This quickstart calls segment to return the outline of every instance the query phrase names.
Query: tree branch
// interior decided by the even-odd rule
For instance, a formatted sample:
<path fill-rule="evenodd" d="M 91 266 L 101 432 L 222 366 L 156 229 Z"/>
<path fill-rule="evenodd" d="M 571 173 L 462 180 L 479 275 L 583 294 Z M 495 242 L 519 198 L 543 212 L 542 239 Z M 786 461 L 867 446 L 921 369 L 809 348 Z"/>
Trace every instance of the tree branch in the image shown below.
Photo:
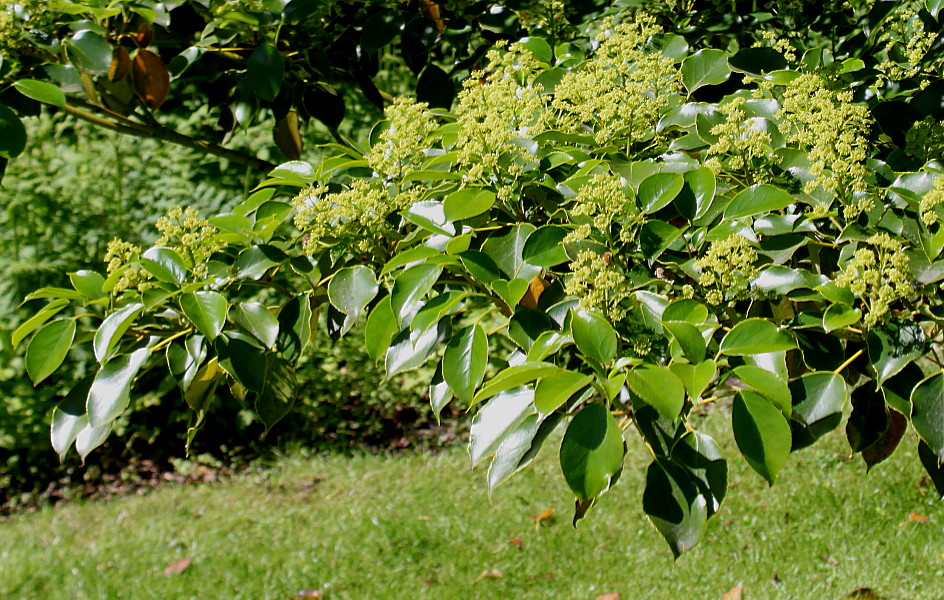
<path fill-rule="evenodd" d="M 204 152 L 250 168 L 254 170 L 266 173 L 274 169 L 275 165 L 269 162 L 241 152 L 228 149 L 222 146 L 190 137 L 162 126 L 155 127 L 124 118 L 120 120 L 96 114 L 90 110 L 98 108 L 80 101 L 69 99 L 66 105 L 62 107 L 65 112 L 95 125 L 125 135 L 146 138 L 157 139 Z"/>

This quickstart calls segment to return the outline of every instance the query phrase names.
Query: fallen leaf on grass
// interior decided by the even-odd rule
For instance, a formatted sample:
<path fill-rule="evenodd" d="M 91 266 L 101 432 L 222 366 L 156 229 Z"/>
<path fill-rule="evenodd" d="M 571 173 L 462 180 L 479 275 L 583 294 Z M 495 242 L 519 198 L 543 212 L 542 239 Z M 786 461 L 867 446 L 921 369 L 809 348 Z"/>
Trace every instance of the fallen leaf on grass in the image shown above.
<path fill-rule="evenodd" d="M 742 600 L 744 596 L 743 595 L 743 586 L 739 585 L 726 592 L 723 596 L 723 600 Z"/>
<path fill-rule="evenodd" d="M 621 594 L 617 592 L 615 593 L 609 593 L 598 596 L 596 600 L 621 600 Z"/>
<path fill-rule="evenodd" d="M 508 539 L 509 543 L 515 547 L 516 549 L 521 547 L 522 543 L 522 541 L 520 537 L 514 536 Z"/>
<path fill-rule="evenodd" d="M 531 520 L 535 521 L 535 528 L 536 532 L 540 532 L 540 527 L 542 522 L 551 520 L 554 512 L 553 508 L 549 508 L 542 513 L 530 517 Z"/>
<path fill-rule="evenodd" d="M 184 558 L 173 562 L 163 570 L 163 574 L 167 576 L 177 575 L 185 571 L 190 565 L 193 559 L 189 558 Z"/>
<path fill-rule="evenodd" d="M 922 524 L 928 524 L 929 522 L 928 517 L 913 511 L 909 514 L 908 519 L 909 522 L 916 522 Z"/>
<path fill-rule="evenodd" d="M 831 565 L 835 566 L 839 564 L 839 561 L 833 557 L 827 554 L 821 555 L 821 559 L 825 562 Z"/>
<path fill-rule="evenodd" d="M 298 599 L 319 599 L 323 598 L 322 592 L 319 590 L 300 590 L 296 595 L 291 598 L 291 600 Z"/>
<path fill-rule="evenodd" d="M 868 588 L 858 588 L 846 596 L 845 600 L 886 600 L 872 589 Z"/>
<path fill-rule="evenodd" d="M 493 568 L 483 570 L 481 574 L 471 583 L 475 584 L 484 579 L 498 579 L 504 577 L 503 573 L 497 569 Z"/>

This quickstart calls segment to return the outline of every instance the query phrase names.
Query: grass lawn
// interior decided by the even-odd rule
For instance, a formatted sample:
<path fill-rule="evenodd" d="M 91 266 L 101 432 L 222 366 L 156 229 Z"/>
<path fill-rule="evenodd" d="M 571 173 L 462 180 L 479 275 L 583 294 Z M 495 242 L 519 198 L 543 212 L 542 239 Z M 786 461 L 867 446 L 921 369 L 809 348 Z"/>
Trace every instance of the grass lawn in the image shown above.
<path fill-rule="evenodd" d="M 621 600 L 719 599 L 731 588 L 742 583 L 745 599 L 838 599 L 864 585 L 892 600 L 941 599 L 944 595 L 944 511 L 923 486 L 912 433 L 890 461 L 877 466 L 866 479 L 861 460 L 847 461 L 844 437 L 837 431 L 817 446 L 795 454 L 772 490 L 745 465 L 729 436 L 718 435 L 731 461 L 731 490 L 720 514 L 711 522 L 701 544 L 674 563 L 669 550 L 641 512 L 642 481 L 647 463 L 645 450 L 633 437 L 622 480 L 574 530 L 570 524 L 572 501 L 549 447 L 533 467 L 498 490 L 493 505 L 488 505 L 483 471 L 469 471 L 466 454 L 458 448 L 438 456 L 288 458 L 279 467 L 220 484 L 189 487 L 166 487 L 146 496 L 65 505 L 0 521 L 0 599 L 115 599 L 120 598 L 289 599 L 303 590 L 321 590 L 327 599 L 501 598 L 595 599 L 602 594 L 619 592 Z M 704 424 L 707 431 L 724 431 L 726 415 L 718 412 Z M 193 560 L 181 573 L 167 575 L 164 568 L 184 558 Z M 533 517 L 549 509 L 555 513 L 537 529 Z"/>

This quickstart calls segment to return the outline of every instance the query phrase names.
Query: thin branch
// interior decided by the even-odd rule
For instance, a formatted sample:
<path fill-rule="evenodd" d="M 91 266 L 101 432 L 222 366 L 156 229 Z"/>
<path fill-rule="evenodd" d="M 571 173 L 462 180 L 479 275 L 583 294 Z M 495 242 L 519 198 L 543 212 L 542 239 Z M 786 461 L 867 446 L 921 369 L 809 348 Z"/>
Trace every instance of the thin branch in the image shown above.
<path fill-rule="evenodd" d="M 65 112 L 69 114 L 98 126 L 124 135 L 161 140 L 207 153 L 233 162 L 261 172 L 268 172 L 275 168 L 274 164 L 250 155 L 223 147 L 216 144 L 195 139 L 165 127 L 145 125 L 116 115 L 120 120 L 95 114 L 87 108 L 93 108 L 85 103 L 69 99 L 68 103 L 62 107 Z"/>

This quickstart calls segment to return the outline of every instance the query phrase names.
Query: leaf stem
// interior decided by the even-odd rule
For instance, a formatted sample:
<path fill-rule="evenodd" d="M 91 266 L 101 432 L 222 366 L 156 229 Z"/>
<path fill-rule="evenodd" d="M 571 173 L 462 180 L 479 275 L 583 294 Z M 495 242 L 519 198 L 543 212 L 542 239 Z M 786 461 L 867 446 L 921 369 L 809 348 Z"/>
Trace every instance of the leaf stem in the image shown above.
<path fill-rule="evenodd" d="M 860 349 L 844 362 L 836 369 L 834 371 L 835 374 L 839 374 L 853 362 L 863 354 L 865 349 Z"/>

